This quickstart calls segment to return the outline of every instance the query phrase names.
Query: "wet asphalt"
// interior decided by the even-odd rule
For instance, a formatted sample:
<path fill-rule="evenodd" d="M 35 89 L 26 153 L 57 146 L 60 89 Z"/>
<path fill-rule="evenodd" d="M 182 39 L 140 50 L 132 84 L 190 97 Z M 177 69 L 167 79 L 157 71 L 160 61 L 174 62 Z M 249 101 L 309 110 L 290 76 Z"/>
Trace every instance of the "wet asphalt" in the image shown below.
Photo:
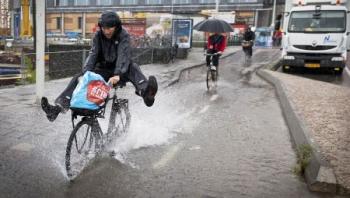
<path fill-rule="evenodd" d="M 206 67 L 186 71 L 176 85 L 160 90 L 154 107 L 146 108 L 140 99 L 135 97 L 132 88 L 124 88 L 122 95 L 130 99 L 130 108 L 132 117 L 130 133 L 118 139 L 116 145 L 110 145 L 110 149 L 115 150 L 117 154 L 114 158 L 105 154 L 92 160 L 87 168 L 72 182 L 65 176 L 64 163 L 65 146 L 71 129 L 69 114 L 62 116 L 53 124 L 48 122 L 39 108 L 25 101 L 13 109 L 11 105 L 11 94 L 2 97 L 2 101 L 9 100 L 8 107 L 4 106 L 0 113 L 1 131 L 7 130 L 0 142 L 1 154 L 0 197 L 292 197 L 332 197 L 334 196 L 311 193 L 302 179 L 291 172 L 297 160 L 285 121 L 273 88 L 254 74 L 255 70 L 279 57 L 278 53 L 263 49 L 256 52 L 250 65 L 243 65 L 244 59 L 240 51 L 231 57 L 221 60 L 219 82 L 216 91 L 207 92 L 205 83 Z M 56 86 L 57 91 L 65 88 L 63 84 Z M 14 122 L 14 118 L 18 118 L 18 125 Z M 25 88 L 22 94 L 28 94 Z M 58 94 L 52 93 L 52 98 Z"/>

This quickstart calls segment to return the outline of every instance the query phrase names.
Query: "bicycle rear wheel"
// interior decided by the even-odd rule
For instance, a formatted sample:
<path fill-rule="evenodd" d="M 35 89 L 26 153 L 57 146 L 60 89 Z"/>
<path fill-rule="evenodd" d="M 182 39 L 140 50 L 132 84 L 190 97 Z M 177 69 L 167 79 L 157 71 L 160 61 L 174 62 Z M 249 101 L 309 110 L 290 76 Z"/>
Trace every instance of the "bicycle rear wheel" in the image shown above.
<path fill-rule="evenodd" d="M 206 82 L 208 91 L 214 89 L 217 85 L 217 71 L 213 70 L 212 71 L 209 67 L 207 71 L 207 75 Z"/>
<path fill-rule="evenodd" d="M 112 107 L 109 123 L 109 129 L 107 135 L 108 140 L 110 141 L 119 136 L 122 134 L 127 133 L 130 125 L 131 116 L 129 111 L 128 104 L 128 100 L 126 99 L 117 99 L 117 101 Z"/>
<path fill-rule="evenodd" d="M 92 123 L 86 120 L 82 120 L 76 125 L 71 134 L 68 141 L 66 151 L 66 159 L 65 164 L 68 177 L 73 178 L 77 176 L 88 164 L 90 160 L 94 158 L 99 148 L 98 140 L 96 140 L 92 130 Z"/>

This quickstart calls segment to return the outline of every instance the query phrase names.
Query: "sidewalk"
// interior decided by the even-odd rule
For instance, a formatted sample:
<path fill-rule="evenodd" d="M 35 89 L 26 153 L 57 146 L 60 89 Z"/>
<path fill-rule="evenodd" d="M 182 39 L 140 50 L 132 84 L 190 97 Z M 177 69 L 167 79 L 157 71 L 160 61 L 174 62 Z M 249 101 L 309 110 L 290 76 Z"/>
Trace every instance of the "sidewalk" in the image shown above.
<path fill-rule="evenodd" d="M 340 194 L 350 194 L 350 107 L 349 103 L 350 93 L 350 89 L 332 84 L 308 79 L 295 76 L 267 70 L 261 70 L 257 73 L 268 81 L 275 85 L 285 117 L 291 132 L 292 138 L 298 148 L 304 145 L 311 145 L 312 151 L 308 166 L 306 169 L 305 176 L 308 184 L 311 189 L 316 191 L 329 192 Z"/>

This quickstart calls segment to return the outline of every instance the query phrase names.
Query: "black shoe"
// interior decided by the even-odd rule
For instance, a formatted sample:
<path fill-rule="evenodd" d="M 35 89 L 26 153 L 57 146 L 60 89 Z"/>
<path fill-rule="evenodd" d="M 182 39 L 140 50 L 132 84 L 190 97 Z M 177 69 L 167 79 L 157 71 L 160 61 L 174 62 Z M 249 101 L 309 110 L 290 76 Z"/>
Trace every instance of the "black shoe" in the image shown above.
<path fill-rule="evenodd" d="M 144 98 L 144 103 L 149 107 L 153 105 L 158 88 L 158 86 L 156 78 L 154 76 L 150 76 L 148 80 L 148 82 L 147 86 L 145 90 L 142 94 L 143 100 Z"/>
<path fill-rule="evenodd" d="M 57 117 L 58 115 L 62 110 L 63 109 L 59 106 L 58 105 L 54 106 L 49 104 L 47 99 L 46 97 L 42 97 L 41 102 L 41 106 L 43 110 L 46 114 L 47 117 L 49 121 L 53 122 Z"/>

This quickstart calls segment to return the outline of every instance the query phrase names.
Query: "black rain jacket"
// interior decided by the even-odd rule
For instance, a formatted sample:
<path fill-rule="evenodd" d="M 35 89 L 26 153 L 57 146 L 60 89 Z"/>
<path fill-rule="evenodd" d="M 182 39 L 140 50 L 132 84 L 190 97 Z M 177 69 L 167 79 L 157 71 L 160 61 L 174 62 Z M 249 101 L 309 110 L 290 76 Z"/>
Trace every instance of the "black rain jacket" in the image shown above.
<path fill-rule="evenodd" d="M 111 71 L 113 71 L 115 75 L 119 75 L 121 76 L 127 73 L 129 66 L 131 62 L 131 57 L 130 36 L 126 30 L 123 29 L 115 35 L 110 39 L 106 38 L 103 34 L 101 30 L 96 32 L 95 37 L 94 35 L 92 46 L 84 66 L 83 72 L 91 71 L 97 68 L 101 69 L 105 69 Z"/>
<path fill-rule="evenodd" d="M 252 31 L 246 31 L 244 34 L 244 40 L 248 41 L 253 40 L 255 40 L 255 33 Z"/>

